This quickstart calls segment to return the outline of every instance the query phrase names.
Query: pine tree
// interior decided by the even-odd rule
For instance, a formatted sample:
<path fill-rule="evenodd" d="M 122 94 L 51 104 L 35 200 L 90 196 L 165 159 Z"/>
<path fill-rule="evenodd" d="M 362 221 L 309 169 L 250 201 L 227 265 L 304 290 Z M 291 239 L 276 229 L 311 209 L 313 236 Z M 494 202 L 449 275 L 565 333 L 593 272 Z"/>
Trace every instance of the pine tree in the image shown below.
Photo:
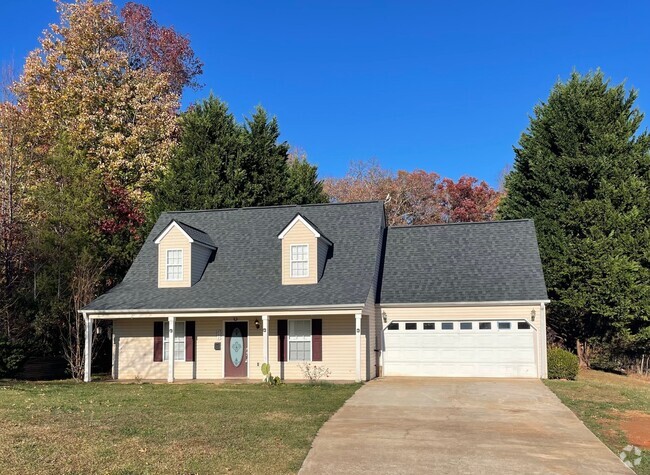
<path fill-rule="evenodd" d="M 635 107 L 636 91 L 627 93 L 623 84 L 614 86 L 599 71 L 582 76 L 574 72 L 567 82 L 555 84 L 547 101 L 536 106 L 528 128 L 515 149 L 515 162 L 513 170 L 506 179 L 506 195 L 499 209 L 504 219 L 533 218 L 536 224 L 546 280 L 552 302 L 549 314 L 549 325 L 570 345 L 577 342 L 579 355 L 587 361 L 590 347 L 597 342 L 623 341 L 641 346 L 650 341 L 650 140 L 646 132 L 638 132 L 644 115 Z"/>
<path fill-rule="evenodd" d="M 316 168 L 305 162 L 302 172 L 295 174 L 289 164 L 287 143 L 279 143 L 280 132 L 277 120 L 269 117 L 262 108 L 258 108 L 251 118 L 243 125 L 237 122 L 225 103 L 211 96 L 183 114 L 180 125 L 181 131 L 179 144 L 173 152 L 172 160 L 160 183 L 150 214 L 150 219 L 155 220 L 161 211 L 184 209 L 208 209 L 302 203 L 323 202 L 322 187 L 317 180 Z"/>

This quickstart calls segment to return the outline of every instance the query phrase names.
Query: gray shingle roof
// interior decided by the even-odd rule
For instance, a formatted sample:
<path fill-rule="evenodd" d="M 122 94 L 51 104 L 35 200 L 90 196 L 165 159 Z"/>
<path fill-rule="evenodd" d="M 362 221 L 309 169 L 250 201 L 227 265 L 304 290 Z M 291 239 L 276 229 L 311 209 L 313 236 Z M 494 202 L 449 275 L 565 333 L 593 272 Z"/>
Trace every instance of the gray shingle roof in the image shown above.
<path fill-rule="evenodd" d="M 207 245 L 211 247 L 216 247 L 216 246 L 211 238 L 208 234 L 201 230 L 186 224 L 177 220 L 174 221 L 196 242 L 201 243 Z"/>
<path fill-rule="evenodd" d="M 547 296 L 534 226 L 531 220 L 510 221 L 388 228 L 380 298 L 381 303 L 420 303 L 546 300 Z"/>
<path fill-rule="evenodd" d="M 163 213 L 144 244 L 123 282 L 88 305 L 85 310 L 174 309 L 207 309 L 245 307 L 269 307 L 358 304 L 365 302 L 369 295 L 381 242 L 384 211 L 382 202 L 268 207 L 238 209 Z M 200 281 L 189 288 L 157 288 L 157 247 L 153 241 L 173 219 L 207 234 L 218 247 L 213 262 L 209 263 Z M 281 241 L 276 237 L 298 212 L 313 223 L 333 242 L 331 258 L 327 261 L 325 271 L 318 284 L 282 286 L 281 281 Z"/>

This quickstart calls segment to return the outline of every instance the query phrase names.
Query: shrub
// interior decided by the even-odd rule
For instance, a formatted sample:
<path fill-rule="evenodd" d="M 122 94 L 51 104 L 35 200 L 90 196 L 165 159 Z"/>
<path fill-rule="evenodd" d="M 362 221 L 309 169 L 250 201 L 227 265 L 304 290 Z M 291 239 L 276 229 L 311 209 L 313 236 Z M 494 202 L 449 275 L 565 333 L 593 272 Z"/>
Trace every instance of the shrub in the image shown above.
<path fill-rule="evenodd" d="M 328 368 L 320 366 L 313 365 L 309 363 L 306 363 L 298 365 L 304 376 L 310 383 L 314 383 L 319 382 L 321 378 L 325 377 L 326 378 L 330 376 L 331 372 Z"/>
<path fill-rule="evenodd" d="M 548 379 L 562 379 L 575 380 L 578 374 L 579 366 L 579 360 L 577 356 L 566 350 L 559 348 L 548 348 Z"/>
<path fill-rule="evenodd" d="M 5 337 L 0 337 L 0 377 L 7 377 L 12 375 L 19 369 L 25 358 L 22 348 L 11 343 Z"/>

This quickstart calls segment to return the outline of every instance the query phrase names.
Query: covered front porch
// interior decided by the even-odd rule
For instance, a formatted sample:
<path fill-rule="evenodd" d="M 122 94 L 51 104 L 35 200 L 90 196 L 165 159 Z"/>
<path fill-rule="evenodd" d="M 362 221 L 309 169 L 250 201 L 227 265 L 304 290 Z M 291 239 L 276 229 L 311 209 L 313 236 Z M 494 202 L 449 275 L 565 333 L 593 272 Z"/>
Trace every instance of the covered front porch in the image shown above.
<path fill-rule="evenodd" d="M 85 381 L 91 381 L 92 332 L 95 320 L 108 319 L 113 321 L 112 344 L 112 376 L 114 380 L 181 381 L 262 380 L 261 365 L 268 362 L 273 376 L 279 376 L 286 381 L 305 380 L 304 364 L 329 368 L 331 381 L 361 381 L 373 378 L 377 373 L 374 337 L 370 335 L 370 318 L 359 311 L 343 312 L 312 310 L 308 312 L 228 313 L 180 313 L 84 314 L 86 327 L 85 364 Z"/>

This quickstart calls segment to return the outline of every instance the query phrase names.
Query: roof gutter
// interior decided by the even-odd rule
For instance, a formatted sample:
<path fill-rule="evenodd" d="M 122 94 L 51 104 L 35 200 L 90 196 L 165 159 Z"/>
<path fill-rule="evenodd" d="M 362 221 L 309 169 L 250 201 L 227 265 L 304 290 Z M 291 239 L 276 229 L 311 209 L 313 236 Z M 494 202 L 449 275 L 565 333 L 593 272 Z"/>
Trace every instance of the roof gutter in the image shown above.
<path fill-rule="evenodd" d="M 240 307 L 218 308 L 185 308 L 173 309 L 169 308 L 159 309 L 135 309 L 99 310 L 88 309 L 78 310 L 79 313 L 93 314 L 98 315 L 124 314 L 175 313 L 224 313 L 277 311 L 326 310 L 359 310 L 366 305 L 359 302 L 359 304 L 333 305 L 292 306 L 262 307 Z"/>
<path fill-rule="evenodd" d="M 485 301 L 449 302 L 437 302 L 405 303 L 380 303 L 379 306 L 387 308 L 395 308 L 400 307 L 404 308 L 421 307 L 449 307 L 472 306 L 510 306 L 533 305 L 547 304 L 551 301 L 547 299 L 545 300 L 529 300 L 507 301 Z"/>

